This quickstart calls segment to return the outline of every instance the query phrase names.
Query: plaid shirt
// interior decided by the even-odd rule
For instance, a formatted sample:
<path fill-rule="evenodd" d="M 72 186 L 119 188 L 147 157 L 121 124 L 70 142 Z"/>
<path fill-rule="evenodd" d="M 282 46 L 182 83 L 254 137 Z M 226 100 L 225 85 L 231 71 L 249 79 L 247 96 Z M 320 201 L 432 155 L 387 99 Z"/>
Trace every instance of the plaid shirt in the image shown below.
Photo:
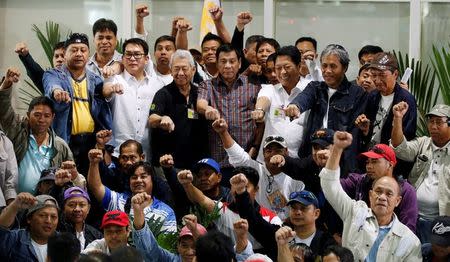
<path fill-rule="evenodd" d="M 228 130 L 235 141 L 242 147 L 248 150 L 252 144 L 256 126 L 254 122 L 251 118 L 251 111 L 254 110 L 258 93 L 261 88 L 260 85 L 256 85 L 249 82 L 247 76 L 240 75 L 229 89 L 220 76 L 203 82 L 200 84 L 198 99 L 203 99 L 207 101 L 209 105 L 218 110 L 220 114 L 226 121 L 228 125 Z M 209 135 L 209 144 L 211 153 L 211 157 L 220 163 L 221 167 L 230 167 L 227 155 L 224 149 L 220 138 L 209 124 L 208 137 Z"/>

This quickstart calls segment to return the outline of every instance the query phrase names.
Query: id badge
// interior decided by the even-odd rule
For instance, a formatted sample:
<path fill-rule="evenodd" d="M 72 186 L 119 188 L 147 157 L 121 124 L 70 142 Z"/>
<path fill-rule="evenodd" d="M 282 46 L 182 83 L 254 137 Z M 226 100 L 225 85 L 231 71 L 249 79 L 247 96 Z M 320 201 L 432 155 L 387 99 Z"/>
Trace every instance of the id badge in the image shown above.
<path fill-rule="evenodd" d="M 192 108 L 188 108 L 187 111 L 187 115 L 188 119 L 198 119 L 198 113 L 193 110 Z"/>
<path fill-rule="evenodd" d="M 275 118 L 285 118 L 285 113 L 283 109 L 284 108 L 279 107 L 277 108 L 275 108 L 273 112 L 274 119 Z"/>

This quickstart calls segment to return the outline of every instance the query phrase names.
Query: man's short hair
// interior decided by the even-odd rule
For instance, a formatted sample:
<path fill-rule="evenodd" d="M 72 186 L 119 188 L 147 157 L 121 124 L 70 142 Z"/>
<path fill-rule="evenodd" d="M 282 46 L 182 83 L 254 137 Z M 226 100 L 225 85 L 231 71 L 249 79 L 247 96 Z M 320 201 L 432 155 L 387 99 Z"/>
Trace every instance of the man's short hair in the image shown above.
<path fill-rule="evenodd" d="M 364 45 L 360 50 L 358 54 L 358 60 L 361 60 L 362 56 L 369 54 L 376 54 L 384 51 L 383 50 L 381 47 L 373 45 Z"/>
<path fill-rule="evenodd" d="M 401 196 L 402 191 L 402 187 L 399 181 L 404 179 L 398 175 L 393 175 L 392 178 L 395 182 L 397 186 L 398 191 L 397 194 L 399 196 Z M 371 189 L 372 191 L 377 181 L 385 177 L 390 177 L 388 176 L 383 176 L 373 180 L 371 187 Z"/>
<path fill-rule="evenodd" d="M 269 62 L 274 62 L 274 64 L 277 56 L 276 52 L 271 54 L 267 57 L 266 64 Z"/>
<path fill-rule="evenodd" d="M 123 261 L 130 262 L 140 262 L 144 261 L 144 259 L 142 255 L 136 248 L 129 246 L 124 246 L 114 250 L 111 254 L 111 258 L 112 262 L 125 262 Z"/>
<path fill-rule="evenodd" d="M 260 40 L 257 43 L 255 51 L 258 52 L 259 48 L 264 44 L 268 44 L 275 48 L 275 52 L 279 50 L 280 49 L 280 45 L 277 40 L 276 40 L 272 38 L 264 38 Z"/>
<path fill-rule="evenodd" d="M 209 32 L 209 33 L 206 34 L 203 39 L 201 43 L 201 47 L 203 47 L 203 45 L 205 42 L 213 40 L 218 42 L 221 46 L 223 44 L 223 40 L 217 35 L 213 34 Z"/>
<path fill-rule="evenodd" d="M 335 254 L 336 257 L 338 257 L 340 262 L 352 262 L 354 261 L 354 257 L 352 251 L 347 248 L 336 245 L 331 245 L 326 248 L 323 253 L 323 256 L 326 256 L 332 253 Z"/>
<path fill-rule="evenodd" d="M 65 46 L 65 41 L 61 41 L 61 42 L 56 43 L 54 47 L 53 48 L 53 54 L 56 50 L 61 49 L 65 49 L 64 44 Z"/>
<path fill-rule="evenodd" d="M 247 166 L 241 166 L 233 169 L 232 174 L 232 176 L 236 175 L 241 173 L 244 174 L 248 181 L 255 187 L 257 187 L 259 182 L 259 176 L 258 171 L 251 167 Z"/>
<path fill-rule="evenodd" d="M 343 46 L 342 46 L 338 44 L 330 44 L 322 51 L 320 59 L 321 63 L 324 56 L 332 55 L 336 55 L 338 58 L 341 64 L 344 68 L 348 68 L 349 62 L 350 64 L 350 59 L 348 53 Z"/>
<path fill-rule="evenodd" d="M 157 48 L 157 46 L 158 44 L 164 41 L 168 41 L 173 43 L 173 44 L 176 49 L 175 37 L 168 35 L 163 35 L 159 37 L 155 40 L 154 49 L 155 52 Z"/>
<path fill-rule="evenodd" d="M 116 37 L 117 33 L 117 26 L 113 20 L 102 18 L 100 18 L 94 23 L 93 28 L 93 35 L 96 36 L 94 35 L 98 32 L 102 32 L 108 30 L 112 32 Z"/>
<path fill-rule="evenodd" d="M 147 173 L 147 174 L 151 176 L 152 186 L 152 192 L 155 192 L 157 185 L 155 177 L 154 172 L 152 165 L 148 162 L 143 161 L 139 161 L 135 163 L 129 168 L 129 177 L 133 176 L 136 170 L 140 167 L 142 167 Z"/>
<path fill-rule="evenodd" d="M 227 236 L 221 232 L 216 230 L 212 230 L 207 233 L 199 238 L 196 243 L 196 257 L 198 262 L 209 262 L 213 257 L 215 262 L 226 262 L 237 261 L 236 258 L 232 240 Z"/>
<path fill-rule="evenodd" d="M 217 49 L 216 54 L 216 58 L 218 61 L 220 53 L 224 53 L 235 52 L 239 61 L 241 58 L 241 54 L 240 50 L 239 50 L 235 47 L 230 44 L 223 44 Z"/>
<path fill-rule="evenodd" d="M 47 252 L 47 256 L 51 262 L 65 262 L 67 261 L 72 262 L 77 261 L 80 253 L 81 248 L 79 240 L 71 233 L 65 232 L 61 232 L 63 233 L 55 234 L 48 239 Z"/>
<path fill-rule="evenodd" d="M 126 49 L 126 46 L 129 44 L 133 44 L 138 45 L 142 47 L 145 55 L 148 55 L 149 51 L 149 47 L 146 41 L 143 40 L 139 38 L 129 38 L 131 39 L 127 39 L 124 43 L 123 42 L 122 49 L 124 53 Z"/>
<path fill-rule="evenodd" d="M 170 59 L 170 63 L 169 64 L 170 68 L 172 68 L 173 61 L 178 58 L 185 59 L 187 59 L 190 66 L 195 67 L 195 61 L 190 51 L 185 50 L 181 49 L 177 49 L 172 55 Z"/>
<path fill-rule="evenodd" d="M 123 149 L 129 146 L 134 145 L 136 146 L 137 153 L 140 155 L 144 154 L 143 153 L 143 149 L 141 143 L 140 143 L 137 141 L 132 139 L 128 139 L 120 145 L 119 150 L 119 154 L 121 154 Z"/>
<path fill-rule="evenodd" d="M 253 36 L 249 36 L 246 40 L 245 44 L 245 48 L 248 49 L 250 45 L 253 45 L 251 44 L 256 43 L 264 38 L 264 36 L 260 35 L 251 35 Z"/>
<path fill-rule="evenodd" d="M 41 105 L 48 106 L 53 114 L 55 113 L 54 104 L 54 102 L 49 98 L 45 96 L 40 96 L 32 99 L 29 105 L 28 109 L 28 113 L 29 113 L 33 110 L 35 106 Z"/>
<path fill-rule="evenodd" d="M 312 43 L 315 50 L 317 53 L 317 40 L 311 37 L 301 37 L 297 39 L 295 43 L 295 45 L 296 47 L 298 43 L 304 42 L 308 42 Z"/>
<path fill-rule="evenodd" d="M 110 262 L 112 261 L 110 256 L 98 250 L 93 250 L 95 251 L 91 251 L 87 254 L 80 254 L 78 262 Z"/>
<path fill-rule="evenodd" d="M 303 260 L 301 261 L 310 262 L 314 262 L 315 260 L 315 255 L 311 248 L 307 245 L 303 243 L 294 243 L 290 245 L 289 248 L 291 251 L 296 249 L 301 250 L 302 250 L 303 258 Z"/>
<path fill-rule="evenodd" d="M 290 45 L 291 46 L 285 46 L 281 48 L 277 51 L 275 57 L 276 55 L 275 60 L 280 56 L 286 56 L 290 57 L 290 58 L 295 65 L 299 65 L 301 62 L 301 54 L 299 50 L 294 46 Z"/>

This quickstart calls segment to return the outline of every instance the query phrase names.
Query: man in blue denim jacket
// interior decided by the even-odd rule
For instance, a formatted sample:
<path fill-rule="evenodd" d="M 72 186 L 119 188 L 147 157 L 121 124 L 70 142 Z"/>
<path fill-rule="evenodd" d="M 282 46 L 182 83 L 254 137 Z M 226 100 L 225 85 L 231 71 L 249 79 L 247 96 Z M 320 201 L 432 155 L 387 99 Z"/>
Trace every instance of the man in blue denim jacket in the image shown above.
<path fill-rule="evenodd" d="M 53 126 L 57 134 L 65 140 L 71 147 L 81 173 L 87 172 L 87 153 L 95 144 L 95 131 L 106 129 L 111 129 L 112 116 L 109 105 L 104 98 L 102 94 L 103 82 L 100 77 L 85 68 L 89 54 L 89 45 L 87 36 L 83 34 L 74 33 L 69 36 L 65 43 L 66 55 L 66 64 L 59 69 L 52 69 L 44 73 L 43 82 L 46 95 L 54 101 L 56 114 Z"/>
<path fill-rule="evenodd" d="M 324 50 L 321 55 L 321 65 L 324 82 L 313 81 L 299 94 L 285 110 L 288 117 L 298 117 L 300 113 L 311 109 L 311 111 L 304 136 L 305 140 L 299 150 L 299 157 L 305 157 L 311 154 L 311 149 L 310 138 L 312 133 L 318 129 L 323 128 L 349 132 L 356 136 L 358 131 L 354 124 L 355 119 L 362 113 L 365 108 L 367 93 L 360 87 L 348 81 L 345 74 L 347 70 L 350 61 L 348 53 L 342 46 L 335 44 L 330 44 Z M 345 151 L 345 164 L 343 174 L 356 169 L 357 145 L 354 138 L 352 146 Z"/>

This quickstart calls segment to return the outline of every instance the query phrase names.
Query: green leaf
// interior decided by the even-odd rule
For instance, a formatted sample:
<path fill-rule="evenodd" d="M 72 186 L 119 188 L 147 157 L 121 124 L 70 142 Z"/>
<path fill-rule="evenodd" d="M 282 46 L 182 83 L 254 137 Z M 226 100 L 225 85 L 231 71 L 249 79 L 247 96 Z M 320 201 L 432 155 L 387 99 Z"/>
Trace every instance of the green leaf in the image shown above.
<path fill-rule="evenodd" d="M 51 21 L 47 21 L 45 27 L 45 32 L 42 30 L 35 24 L 32 25 L 32 29 L 36 34 L 37 37 L 40 42 L 43 49 L 47 57 L 52 68 L 54 67 L 53 62 L 53 48 L 57 43 L 61 41 L 61 33 L 60 29 L 59 24 Z M 69 34 L 70 30 L 68 33 Z"/>
<path fill-rule="evenodd" d="M 450 52 L 443 47 L 440 51 L 436 46 L 433 45 L 433 55 L 431 59 L 432 64 L 434 69 L 436 73 L 439 84 L 439 90 L 442 96 L 442 98 L 445 104 L 450 104 Z M 450 43 L 449 46 L 450 49 Z"/>

